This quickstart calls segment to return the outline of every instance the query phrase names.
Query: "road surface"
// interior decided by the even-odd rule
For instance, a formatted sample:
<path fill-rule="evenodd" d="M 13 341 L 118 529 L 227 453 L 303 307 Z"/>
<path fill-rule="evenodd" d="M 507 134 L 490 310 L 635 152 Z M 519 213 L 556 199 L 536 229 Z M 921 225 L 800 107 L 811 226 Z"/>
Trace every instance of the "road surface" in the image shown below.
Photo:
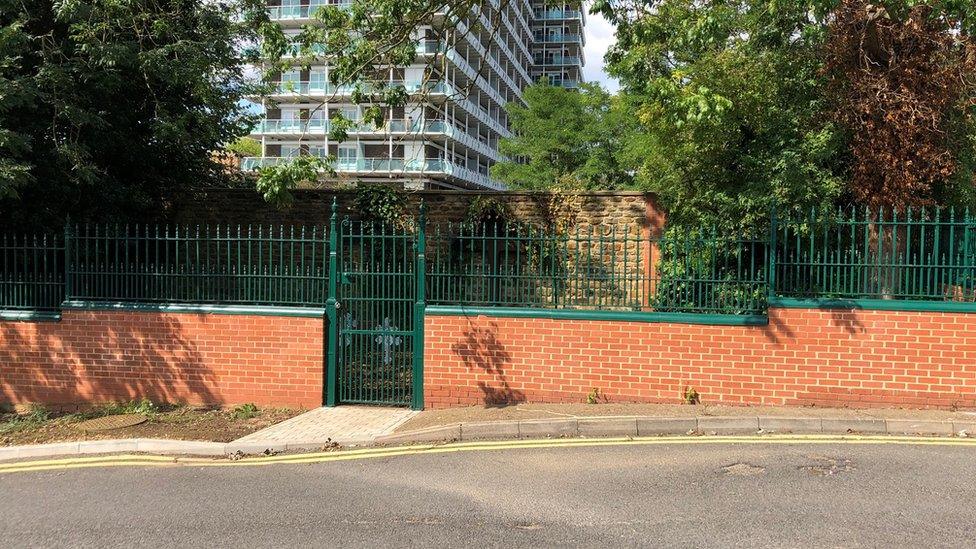
<path fill-rule="evenodd" d="M 975 547 L 976 539 L 976 447 L 861 444 L 762 444 L 663 445 L 495 450 L 449 454 L 426 454 L 313 464 L 212 468 L 188 466 L 158 468 L 126 467 L 0 474 L 0 539 L 5 547 L 43 546 L 208 547 L 301 546 L 420 547 L 541 546 L 796 547 Z"/>

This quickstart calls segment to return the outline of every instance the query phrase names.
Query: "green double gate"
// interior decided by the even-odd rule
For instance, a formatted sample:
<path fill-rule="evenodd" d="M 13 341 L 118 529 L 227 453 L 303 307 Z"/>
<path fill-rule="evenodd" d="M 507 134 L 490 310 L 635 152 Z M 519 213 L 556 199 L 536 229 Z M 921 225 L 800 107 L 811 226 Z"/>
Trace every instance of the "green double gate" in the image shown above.
<path fill-rule="evenodd" d="M 348 403 L 403 406 L 421 409 L 423 405 L 423 356 L 425 245 L 421 218 L 417 225 L 393 228 L 388 225 L 344 219 L 338 226 L 333 218 L 330 256 L 329 297 L 326 308 L 328 323 L 326 397 L 326 406 Z"/>

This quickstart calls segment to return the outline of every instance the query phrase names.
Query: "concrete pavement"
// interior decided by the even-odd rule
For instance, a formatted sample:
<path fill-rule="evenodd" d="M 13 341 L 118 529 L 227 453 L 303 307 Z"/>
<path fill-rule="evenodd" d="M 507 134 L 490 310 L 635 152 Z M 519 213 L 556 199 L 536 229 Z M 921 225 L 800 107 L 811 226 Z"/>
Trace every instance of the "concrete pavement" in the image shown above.
<path fill-rule="evenodd" d="M 0 449 L 0 462 L 33 458 L 139 452 L 167 455 L 195 455 L 216 456 L 276 453 L 294 451 L 313 451 L 336 444 L 344 446 L 392 445 L 433 442 L 582 437 L 639 437 L 669 435 L 730 435 L 801 433 L 808 434 L 866 434 L 951 436 L 968 439 L 976 433 L 976 418 L 966 415 L 947 420 L 899 417 L 835 417 L 697 416 L 687 417 L 627 416 L 572 417 L 484 422 L 465 422 L 405 431 L 397 429 L 417 413 L 401 408 L 344 406 L 335 408 L 320 408 L 229 443 L 143 439 L 103 440 L 6 447 Z"/>
<path fill-rule="evenodd" d="M 340 406 L 317 408 L 277 424 L 255 432 L 234 441 L 231 445 L 295 444 L 320 445 L 333 442 L 345 445 L 357 445 L 369 443 L 378 437 L 391 433 L 400 425 L 418 413 L 406 408 L 370 406 Z"/>
<path fill-rule="evenodd" d="M 365 460 L 267 467 L 224 467 L 110 468 L 0 475 L 0 531 L 7 546 L 139 547 L 164 545 L 190 547 L 237 546 L 409 546 L 529 546 L 826 547 L 970 547 L 976 544 L 976 484 L 971 481 L 976 459 L 973 447 L 943 444 L 754 443 L 618 445 L 611 447 L 567 447 L 395 456 Z"/>

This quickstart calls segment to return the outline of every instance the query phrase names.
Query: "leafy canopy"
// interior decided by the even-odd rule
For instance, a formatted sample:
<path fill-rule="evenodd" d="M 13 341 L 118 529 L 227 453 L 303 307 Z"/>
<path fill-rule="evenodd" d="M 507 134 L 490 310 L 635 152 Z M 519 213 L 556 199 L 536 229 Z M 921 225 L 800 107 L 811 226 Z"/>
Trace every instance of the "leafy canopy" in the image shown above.
<path fill-rule="evenodd" d="M 627 140 L 632 118 L 618 105 L 619 100 L 596 84 L 582 84 L 578 91 L 566 89 L 543 81 L 524 90 L 525 107 L 514 102 L 507 105 L 511 130 L 515 136 L 500 141 L 500 151 L 510 159 L 493 166 L 493 175 L 515 189 L 549 189 L 573 181 L 583 188 L 596 189 L 624 188 L 629 184 L 629 177 L 619 164 L 618 159 Z"/>
<path fill-rule="evenodd" d="M 247 10 L 258 11 L 258 0 L 65 0 L 0 0 L 0 216 L 4 223 L 20 227 L 57 225 L 70 215 L 77 219 L 141 219 L 161 214 L 173 199 L 194 186 L 220 183 L 225 176 L 211 153 L 248 132 L 253 121 L 240 102 L 250 90 L 244 75 L 244 59 L 239 46 L 253 35 L 244 24 L 235 22 L 233 16 Z"/>
<path fill-rule="evenodd" d="M 870 42 L 867 3 L 855 0 L 598 0 L 592 5 L 617 25 L 617 43 L 607 54 L 609 72 L 620 79 L 626 93 L 634 98 L 635 115 L 645 136 L 643 155 L 630 154 L 640 187 L 660 193 L 674 221 L 687 223 L 716 222 L 730 227 L 761 224 L 772 207 L 795 209 L 855 202 L 869 205 L 905 203 L 905 193 L 912 194 L 912 165 L 920 160 L 908 145 L 913 136 L 931 135 L 920 127 L 934 118 L 894 116 L 891 107 L 911 109 L 893 96 L 897 87 L 910 79 L 880 68 L 874 75 L 857 67 L 869 58 L 850 59 L 853 44 Z M 933 56 L 902 65 L 918 69 L 916 84 L 945 72 L 953 55 L 950 43 L 973 42 L 974 2 L 953 0 L 882 0 L 875 2 L 890 18 L 889 38 L 922 21 L 910 15 L 925 5 L 930 33 L 926 38 L 942 45 L 928 50 Z M 915 89 L 910 102 L 926 101 L 920 112 L 945 114 L 935 128 L 947 137 L 930 150 L 937 155 L 952 151 L 952 162 L 939 164 L 930 154 L 924 164 L 957 166 L 958 177 L 973 185 L 967 163 L 974 152 L 972 94 L 967 92 L 949 94 L 949 100 Z M 866 162 L 879 167 L 867 154 L 888 163 L 888 171 L 875 169 L 870 176 L 907 183 L 899 188 L 870 183 L 855 171 Z M 890 51 L 903 59 L 913 44 L 907 39 Z M 880 135 L 892 136 L 883 143 L 906 145 L 893 149 L 872 141 Z M 951 88 L 956 92 L 966 87 L 958 77 Z M 885 92 L 871 104 L 870 93 Z M 842 113 L 857 107 L 856 117 Z M 868 92 L 854 98 L 850 92 Z M 873 145 L 857 146 L 859 140 Z M 944 171 L 942 177 L 957 177 Z"/>
<path fill-rule="evenodd" d="M 643 156 L 632 153 L 638 186 L 660 195 L 674 221 L 688 223 L 715 222 L 728 226 L 751 225 L 768 216 L 769 208 L 777 204 L 795 207 L 832 204 L 843 189 L 843 165 L 839 160 L 844 144 L 837 128 L 822 116 L 825 109 L 818 52 L 825 35 L 821 21 L 826 3 L 803 0 L 746 0 L 742 2 L 682 0 L 629 1 L 599 0 L 593 6 L 617 25 L 617 44 L 607 53 L 608 71 L 619 79 L 635 105 L 634 114 L 645 134 Z"/>

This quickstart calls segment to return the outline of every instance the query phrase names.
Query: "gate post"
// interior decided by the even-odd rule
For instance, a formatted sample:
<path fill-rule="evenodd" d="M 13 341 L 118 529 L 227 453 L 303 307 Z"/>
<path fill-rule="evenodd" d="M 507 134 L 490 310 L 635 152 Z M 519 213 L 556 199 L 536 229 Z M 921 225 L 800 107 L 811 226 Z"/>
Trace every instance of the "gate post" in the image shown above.
<path fill-rule="evenodd" d="M 337 294 L 338 258 L 337 251 L 339 240 L 337 232 L 337 215 L 338 211 L 337 198 L 334 197 L 331 209 L 329 232 L 328 277 L 328 295 L 326 303 L 326 315 L 327 345 L 325 391 L 325 406 L 332 407 L 337 404 L 337 334 L 338 326 L 337 313 L 338 309 Z"/>
<path fill-rule="evenodd" d="M 71 220 L 69 215 L 66 220 L 64 228 L 63 244 L 64 250 L 62 272 L 64 273 L 63 288 L 64 294 L 62 297 L 62 302 L 70 300 L 73 293 L 73 289 L 70 270 L 72 257 L 71 249 L 72 239 Z"/>
<path fill-rule="evenodd" d="M 414 311 L 414 331 L 412 371 L 412 410 L 422 410 L 424 405 L 423 380 L 425 294 L 426 289 L 425 285 L 426 263 L 425 253 L 426 207 L 425 203 L 421 200 L 417 234 L 416 263 L 415 269 L 416 293 Z"/>
<path fill-rule="evenodd" d="M 767 273 L 767 309 L 768 307 L 768 301 L 776 297 L 776 257 L 778 244 L 777 240 L 778 236 L 777 213 L 775 205 L 771 209 L 770 230 L 770 236 L 768 240 Z"/>

